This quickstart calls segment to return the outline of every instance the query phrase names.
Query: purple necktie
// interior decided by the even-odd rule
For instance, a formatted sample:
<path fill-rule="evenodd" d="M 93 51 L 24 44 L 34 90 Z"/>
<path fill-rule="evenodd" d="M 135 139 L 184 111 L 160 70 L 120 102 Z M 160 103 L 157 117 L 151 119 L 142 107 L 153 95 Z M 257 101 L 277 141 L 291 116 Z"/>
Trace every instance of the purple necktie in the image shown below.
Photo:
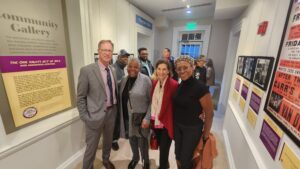
<path fill-rule="evenodd" d="M 109 88 L 110 92 L 110 101 L 111 105 L 115 104 L 113 102 L 113 92 L 112 81 L 110 73 L 110 71 L 106 66 L 105 70 L 107 71 L 107 84 Z"/>

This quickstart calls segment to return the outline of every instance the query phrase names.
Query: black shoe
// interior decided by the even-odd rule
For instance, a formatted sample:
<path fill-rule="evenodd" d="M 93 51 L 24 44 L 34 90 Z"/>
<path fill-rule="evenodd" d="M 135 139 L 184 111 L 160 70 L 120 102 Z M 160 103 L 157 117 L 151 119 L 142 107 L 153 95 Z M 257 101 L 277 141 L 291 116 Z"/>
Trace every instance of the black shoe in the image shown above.
<path fill-rule="evenodd" d="M 134 169 L 138 163 L 138 161 L 131 160 L 129 164 L 128 165 L 128 169 Z"/>
<path fill-rule="evenodd" d="M 150 163 L 144 163 L 143 169 L 150 169 Z"/>
<path fill-rule="evenodd" d="M 115 151 L 117 151 L 119 148 L 118 142 L 113 142 L 112 145 L 112 149 Z"/>
<path fill-rule="evenodd" d="M 170 167 L 170 166 L 169 162 L 168 162 L 166 167 L 163 167 L 159 166 L 158 169 L 169 169 Z"/>

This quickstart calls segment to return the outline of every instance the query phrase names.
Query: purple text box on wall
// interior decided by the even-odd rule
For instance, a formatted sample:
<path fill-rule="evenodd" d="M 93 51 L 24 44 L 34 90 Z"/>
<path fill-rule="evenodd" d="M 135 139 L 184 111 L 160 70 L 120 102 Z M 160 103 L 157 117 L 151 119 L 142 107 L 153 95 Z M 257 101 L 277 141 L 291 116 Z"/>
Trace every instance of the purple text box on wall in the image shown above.
<path fill-rule="evenodd" d="M 3 73 L 15 72 L 30 71 L 39 70 L 50 69 L 65 68 L 66 66 L 65 56 L 0 56 L 0 72 Z"/>
<path fill-rule="evenodd" d="M 260 138 L 265 146 L 267 150 L 273 159 L 274 161 L 275 159 L 276 153 L 278 149 L 280 141 L 280 138 L 276 133 L 269 125 L 266 121 L 264 121 L 262 127 L 261 133 L 260 134 Z"/>
<path fill-rule="evenodd" d="M 260 97 L 254 92 L 252 92 L 251 95 L 250 103 L 250 107 L 253 109 L 256 114 L 258 114 L 261 102 L 261 97 Z"/>
<path fill-rule="evenodd" d="M 242 86 L 242 90 L 241 93 L 242 97 L 246 100 L 247 99 L 248 89 L 248 85 L 247 87 L 244 83 Z"/>

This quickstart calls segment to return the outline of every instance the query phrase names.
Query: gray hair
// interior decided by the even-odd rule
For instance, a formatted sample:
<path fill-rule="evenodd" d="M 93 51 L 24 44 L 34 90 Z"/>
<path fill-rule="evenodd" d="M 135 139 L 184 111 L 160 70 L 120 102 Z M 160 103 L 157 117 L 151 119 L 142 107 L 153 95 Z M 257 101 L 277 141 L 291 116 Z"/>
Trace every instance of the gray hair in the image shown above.
<path fill-rule="evenodd" d="M 138 58 L 133 57 L 128 60 L 128 65 L 132 63 L 133 62 L 137 62 L 140 69 L 141 64 L 140 66 L 140 62 Z"/>

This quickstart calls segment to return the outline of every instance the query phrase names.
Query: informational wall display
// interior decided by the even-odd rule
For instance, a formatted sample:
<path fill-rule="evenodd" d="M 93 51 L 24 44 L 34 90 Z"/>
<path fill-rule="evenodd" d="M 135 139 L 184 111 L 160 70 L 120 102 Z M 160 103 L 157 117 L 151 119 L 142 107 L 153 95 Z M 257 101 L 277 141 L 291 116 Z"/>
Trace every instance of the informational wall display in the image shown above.
<path fill-rule="evenodd" d="M 244 56 L 240 56 L 238 57 L 237 68 L 236 73 L 240 75 L 243 75 L 243 72 L 245 63 L 244 60 L 245 62 L 245 57 Z"/>
<path fill-rule="evenodd" d="M 257 61 L 256 62 L 254 75 L 252 81 L 254 84 L 263 90 L 267 90 L 266 89 L 268 86 L 272 70 L 274 61 L 274 58 L 272 57 L 256 57 Z"/>
<path fill-rule="evenodd" d="M 258 87 L 253 87 L 253 89 L 251 95 L 249 106 L 247 114 L 247 118 L 252 127 L 254 128 L 256 124 L 257 119 L 257 115 L 258 115 L 261 103 L 262 95 L 263 97 L 264 92 L 257 88 Z"/>
<path fill-rule="evenodd" d="M 235 87 L 234 87 L 237 92 L 239 92 L 240 88 L 241 80 L 239 77 L 237 77 L 235 83 Z"/>
<path fill-rule="evenodd" d="M 266 115 L 265 115 L 261 130 L 260 137 L 261 140 L 265 146 L 267 150 L 273 159 L 274 161 L 276 156 L 276 155 L 280 142 L 281 139 L 283 135 L 283 133 L 281 129 Z"/>
<path fill-rule="evenodd" d="M 242 86 L 241 93 L 241 97 L 239 105 L 242 111 L 243 113 L 244 111 L 247 98 L 250 85 L 251 84 L 247 81 L 244 81 L 243 85 Z"/>
<path fill-rule="evenodd" d="M 288 135 L 300 148 L 300 9 L 300 1 L 291 1 L 291 5 L 287 17 L 285 27 L 280 46 L 278 53 L 276 65 L 274 75 L 271 82 L 270 88 L 265 106 L 265 110 L 269 115 Z"/>
<path fill-rule="evenodd" d="M 274 58 L 272 57 L 258 56 L 239 56 L 238 61 L 237 68 L 236 72 L 243 77 L 256 85 L 263 90 L 267 90 L 266 89 L 268 85 L 271 74 L 271 73 L 273 66 Z"/>
<path fill-rule="evenodd" d="M 239 92 L 241 83 L 241 77 L 237 75 L 235 81 L 234 89 L 232 91 L 232 97 L 234 101 L 237 101 L 239 96 Z"/>
<path fill-rule="evenodd" d="M 22 126 L 36 121 L 72 107 L 71 91 L 73 91 L 69 81 L 68 58 L 67 42 L 65 37 L 65 24 L 63 8 L 63 4 L 61 0 L 46 0 L 42 1 L 30 0 L 25 1 L 11 0 L 1 0 L 5 5 L 0 5 L 0 65 L 1 77 L 0 92 L 6 94 L 1 94 L 1 100 L 0 107 L 2 117 L 7 133 L 11 132 Z"/>
<path fill-rule="evenodd" d="M 284 145 L 279 159 L 283 168 L 284 169 L 300 169 L 300 161 L 299 156 L 298 158 L 295 154 L 286 143 Z"/>
<path fill-rule="evenodd" d="M 252 57 L 245 57 L 244 61 L 244 65 L 243 69 L 244 67 L 243 73 L 243 77 L 250 81 L 251 81 L 254 74 L 254 73 L 256 58 Z"/>
<path fill-rule="evenodd" d="M 136 15 L 136 23 L 151 30 L 152 30 L 152 23 L 144 18 L 138 15 Z"/>

